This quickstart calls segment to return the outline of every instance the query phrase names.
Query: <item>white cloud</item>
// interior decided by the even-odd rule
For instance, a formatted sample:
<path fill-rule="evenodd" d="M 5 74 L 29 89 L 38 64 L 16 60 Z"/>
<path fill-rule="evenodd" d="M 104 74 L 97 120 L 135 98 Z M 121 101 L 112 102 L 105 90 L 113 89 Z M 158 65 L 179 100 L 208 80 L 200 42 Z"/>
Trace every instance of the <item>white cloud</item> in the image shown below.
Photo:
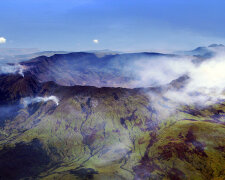
<path fill-rule="evenodd" d="M 26 108 L 29 104 L 34 103 L 42 102 L 53 101 L 58 107 L 59 103 L 59 99 L 55 96 L 50 96 L 48 97 L 37 97 L 33 98 L 29 97 L 24 98 L 22 102 L 23 102 L 23 103 Z"/>
<path fill-rule="evenodd" d="M 93 43 L 98 44 L 99 42 L 99 40 L 98 39 L 94 39 L 93 42 Z"/>
<path fill-rule="evenodd" d="M 189 57 L 185 56 L 181 57 L 147 58 L 140 57 L 135 60 L 123 69 L 125 74 L 131 73 L 135 78 L 131 85 L 133 87 L 141 87 L 160 86 L 168 84 L 173 80 L 177 79 L 183 75 L 188 75 L 189 79 L 184 83 L 184 87 L 178 90 L 176 89 L 169 89 L 165 88 L 163 92 L 158 94 L 156 93 L 149 93 L 152 105 L 155 110 L 165 117 L 174 112 L 178 108 L 182 105 L 196 105 L 199 107 L 204 107 L 225 100 L 225 75 L 224 71 L 225 67 L 225 48 L 222 48 L 216 52 L 215 56 L 209 59 L 205 60 L 200 63 L 195 63 L 192 61 L 196 57 Z"/>
<path fill-rule="evenodd" d="M 0 37 L 0 44 L 2 44 L 6 43 L 6 38 L 2 37 Z"/>
<path fill-rule="evenodd" d="M 19 64 L 10 65 L 8 64 L 2 64 L 1 62 L 0 67 L 0 74 L 6 74 L 17 73 L 23 76 L 24 78 L 24 70 L 26 70 L 26 67 Z"/>
<path fill-rule="evenodd" d="M 172 58 L 168 57 L 160 57 L 158 58 L 151 59 L 145 58 L 139 59 L 134 62 L 133 64 L 128 67 L 126 67 L 127 70 L 132 72 L 134 73 L 137 80 L 132 83 L 134 83 L 134 87 L 146 87 L 164 85 L 169 83 L 173 80 L 178 78 L 183 75 L 188 73 L 191 67 L 192 69 L 194 65 L 189 57 L 182 57 L 177 58 L 173 57 Z"/>

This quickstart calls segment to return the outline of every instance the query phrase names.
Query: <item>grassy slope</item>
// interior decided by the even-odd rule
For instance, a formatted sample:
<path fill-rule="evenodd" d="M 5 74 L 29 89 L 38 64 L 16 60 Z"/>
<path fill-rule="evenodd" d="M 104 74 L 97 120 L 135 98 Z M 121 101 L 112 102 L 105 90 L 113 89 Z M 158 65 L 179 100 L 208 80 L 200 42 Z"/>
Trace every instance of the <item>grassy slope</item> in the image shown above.
<path fill-rule="evenodd" d="M 34 104 L 28 108 L 22 109 L 14 120 L 7 121 L 4 128 L 0 131 L 1 135 L 0 147 L 4 148 L 5 146 L 14 147 L 20 142 L 31 143 L 33 139 L 38 138 L 42 144 L 43 148 L 51 159 L 51 161 L 42 173 L 39 173 L 39 178 L 48 179 L 75 179 L 73 178 L 88 179 L 92 178 L 99 179 L 150 179 L 217 179 L 223 179 L 225 175 L 224 172 L 225 156 L 224 147 L 225 143 L 224 118 L 225 107 L 223 104 L 212 106 L 206 109 L 198 109 L 195 107 L 182 107 L 173 115 L 164 120 L 157 118 L 159 117 L 151 107 L 151 103 L 145 94 L 134 90 L 104 88 L 100 89 L 92 88 L 73 88 L 59 87 L 51 89 L 47 84 L 42 90 L 42 95 L 53 94 L 60 97 L 60 105 L 56 106 L 53 102 Z"/>

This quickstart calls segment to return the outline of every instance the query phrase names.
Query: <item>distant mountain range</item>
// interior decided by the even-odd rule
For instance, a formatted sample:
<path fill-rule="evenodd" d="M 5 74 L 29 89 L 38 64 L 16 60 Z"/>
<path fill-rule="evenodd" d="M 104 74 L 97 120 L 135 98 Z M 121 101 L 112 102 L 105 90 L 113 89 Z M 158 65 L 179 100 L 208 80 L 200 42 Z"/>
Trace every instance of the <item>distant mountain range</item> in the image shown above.
<path fill-rule="evenodd" d="M 212 44 L 207 47 L 199 47 L 193 50 L 189 51 L 180 51 L 176 53 L 181 54 L 195 56 L 201 58 L 209 58 L 214 56 L 215 54 L 215 50 L 219 49 L 225 51 L 225 46 L 222 44 Z"/>
<path fill-rule="evenodd" d="M 1 57 L 7 57 L 19 55 L 30 54 L 35 53 L 40 51 L 39 49 L 33 48 L 0 48 L 0 51 Z"/>
<path fill-rule="evenodd" d="M 24 61 L 35 58 L 41 56 L 45 56 L 49 57 L 54 55 L 57 54 L 67 54 L 72 52 L 66 51 L 40 51 L 39 49 L 31 48 L 0 48 L 0 63 L 3 62 L 8 62 L 13 63 Z M 85 52 L 97 54 L 95 56 L 102 57 L 106 55 L 120 54 L 122 52 L 107 50 L 109 49 L 105 49 L 103 50 L 90 50 Z"/>
<path fill-rule="evenodd" d="M 45 56 L 49 57 L 54 55 L 57 54 L 64 54 L 73 53 L 69 51 L 40 51 L 39 49 L 33 48 L 0 48 L 0 62 L 8 62 L 13 63 L 17 62 L 26 61 L 30 59 L 36 58 L 40 56 Z M 182 55 L 190 55 L 205 58 L 211 57 L 213 54 L 213 50 L 220 48 L 221 49 L 225 49 L 225 46 L 222 44 L 212 44 L 207 47 L 199 47 L 193 50 L 189 51 L 178 51 L 173 54 Z M 91 53 L 92 53 L 99 57 L 104 57 L 105 55 L 109 55 L 124 54 L 123 52 L 117 51 L 113 51 L 106 49 L 102 50 L 92 50 L 86 51 L 84 52 Z"/>
<path fill-rule="evenodd" d="M 65 54 L 70 52 L 62 51 L 40 51 L 37 49 L 29 49 L 11 48 L 0 48 L 0 63 L 5 62 L 15 63 L 28 60 L 34 58 L 38 57 L 39 56 L 51 56 L 55 54 Z"/>

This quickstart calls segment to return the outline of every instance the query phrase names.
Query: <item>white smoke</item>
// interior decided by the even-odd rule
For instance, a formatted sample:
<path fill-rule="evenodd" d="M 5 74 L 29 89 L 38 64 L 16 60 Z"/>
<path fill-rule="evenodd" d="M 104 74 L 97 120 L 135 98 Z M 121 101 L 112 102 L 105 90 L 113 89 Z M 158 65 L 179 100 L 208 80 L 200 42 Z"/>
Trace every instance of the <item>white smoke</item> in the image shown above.
<path fill-rule="evenodd" d="M 26 107 L 30 104 L 35 103 L 42 102 L 53 101 L 58 107 L 59 103 L 59 99 L 55 96 L 51 96 L 47 97 L 37 97 L 33 98 L 31 97 L 27 97 L 22 100 L 23 105 Z"/>
<path fill-rule="evenodd" d="M 0 69 L 0 74 L 15 74 L 17 73 L 24 77 L 24 71 L 26 68 L 26 67 L 19 64 L 12 64 L 14 65 L 8 64 L 1 64 Z"/>

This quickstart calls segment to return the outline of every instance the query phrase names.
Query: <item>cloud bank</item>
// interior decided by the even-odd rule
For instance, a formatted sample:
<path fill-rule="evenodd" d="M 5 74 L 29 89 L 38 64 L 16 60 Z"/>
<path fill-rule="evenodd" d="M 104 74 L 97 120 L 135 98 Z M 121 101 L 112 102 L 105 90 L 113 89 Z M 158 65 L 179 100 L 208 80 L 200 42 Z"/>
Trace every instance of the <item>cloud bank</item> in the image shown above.
<path fill-rule="evenodd" d="M 225 100 L 225 72 L 224 74 L 225 66 L 225 52 L 224 48 L 216 50 L 214 56 L 207 59 L 203 59 L 197 63 L 193 61 L 194 57 L 189 56 L 177 57 L 167 57 L 151 59 L 147 59 L 143 58 L 138 60 L 128 68 L 124 71 L 132 71 L 136 78 L 136 79 L 133 83 L 133 87 L 151 87 L 149 86 L 167 87 L 174 80 L 186 74 L 189 77 L 188 82 L 184 83 L 182 88 L 169 88 L 162 92 L 161 94 L 149 93 L 150 98 L 155 108 L 159 112 L 165 112 L 165 110 L 174 110 L 182 105 L 195 105 L 199 107 L 203 107 L 217 103 Z"/>
<path fill-rule="evenodd" d="M 190 69 L 194 67 L 194 64 L 192 63 L 192 59 L 188 57 L 176 57 L 172 58 L 168 57 L 158 57 L 160 58 L 150 59 L 144 59 L 146 58 L 139 59 L 135 61 L 131 68 L 127 67 L 125 71 L 129 71 L 135 75 L 136 79 L 133 83 L 134 88 L 135 87 L 142 87 L 159 86 L 167 84 L 183 75 L 188 73 Z"/>

